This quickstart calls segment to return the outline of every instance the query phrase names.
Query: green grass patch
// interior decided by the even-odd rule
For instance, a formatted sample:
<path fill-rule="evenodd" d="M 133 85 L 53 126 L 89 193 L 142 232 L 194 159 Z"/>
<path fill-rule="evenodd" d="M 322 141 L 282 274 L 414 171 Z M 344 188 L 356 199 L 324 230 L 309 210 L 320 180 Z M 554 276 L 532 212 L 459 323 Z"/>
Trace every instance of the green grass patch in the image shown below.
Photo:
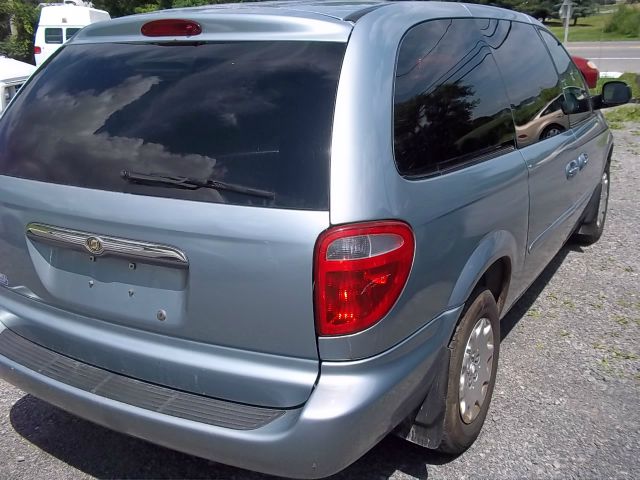
<path fill-rule="evenodd" d="M 526 316 L 536 318 L 541 318 L 542 315 L 541 314 L 540 310 L 534 309 L 536 308 L 532 308 L 527 312 Z"/>
<path fill-rule="evenodd" d="M 630 320 L 626 317 L 622 315 L 614 315 L 614 318 L 615 322 L 622 326 L 624 326 L 628 325 L 629 321 Z"/>
<path fill-rule="evenodd" d="M 604 29 L 606 33 L 614 32 L 622 34 L 629 38 L 635 39 L 640 37 L 640 9 L 630 5 L 619 5 L 616 11 L 607 22 Z"/>
<path fill-rule="evenodd" d="M 640 122 L 640 105 L 636 104 L 626 105 L 604 110 L 605 117 L 611 128 L 614 128 L 612 124 L 620 124 L 624 122 Z M 619 128 L 623 128 L 621 124 Z"/>
<path fill-rule="evenodd" d="M 629 40 L 629 36 L 618 31 L 605 31 L 610 19 L 615 15 L 611 13 L 607 13 L 578 19 L 578 25 L 570 25 L 568 39 L 570 41 L 604 41 Z M 564 29 L 561 20 L 552 20 L 545 23 L 547 27 L 560 41 L 564 41 Z"/>

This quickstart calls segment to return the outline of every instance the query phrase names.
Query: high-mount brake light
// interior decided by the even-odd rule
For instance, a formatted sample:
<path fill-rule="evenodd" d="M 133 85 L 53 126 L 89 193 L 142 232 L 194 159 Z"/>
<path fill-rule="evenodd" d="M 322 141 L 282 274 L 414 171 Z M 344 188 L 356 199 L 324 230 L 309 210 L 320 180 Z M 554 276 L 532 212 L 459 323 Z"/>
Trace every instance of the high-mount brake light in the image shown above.
<path fill-rule="evenodd" d="M 194 21 L 181 19 L 164 19 L 160 20 L 155 20 L 144 24 L 141 29 L 142 34 L 149 37 L 168 37 L 183 36 L 188 37 L 201 34 L 202 30 L 201 25 Z"/>
<path fill-rule="evenodd" d="M 314 286 L 316 329 L 319 336 L 344 335 L 361 331 L 375 324 L 385 316 L 396 302 L 407 281 L 414 258 L 415 242 L 413 232 L 407 224 L 397 221 L 378 221 L 333 227 L 321 234 L 316 244 Z"/>

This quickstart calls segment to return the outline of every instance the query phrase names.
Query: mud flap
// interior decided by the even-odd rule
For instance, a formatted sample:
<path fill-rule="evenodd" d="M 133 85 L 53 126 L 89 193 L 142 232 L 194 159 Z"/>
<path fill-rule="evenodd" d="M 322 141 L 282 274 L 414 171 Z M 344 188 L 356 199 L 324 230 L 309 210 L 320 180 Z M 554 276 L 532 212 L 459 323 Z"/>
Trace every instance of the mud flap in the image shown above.
<path fill-rule="evenodd" d="M 446 402 L 450 356 L 451 350 L 444 346 L 439 353 L 439 359 L 433 364 L 443 366 L 434 373 L 426 397 L 421 406 L 405 419 L 392 433 L 411 442 L 433 450 L 440 445 L 442 437 Z"/>

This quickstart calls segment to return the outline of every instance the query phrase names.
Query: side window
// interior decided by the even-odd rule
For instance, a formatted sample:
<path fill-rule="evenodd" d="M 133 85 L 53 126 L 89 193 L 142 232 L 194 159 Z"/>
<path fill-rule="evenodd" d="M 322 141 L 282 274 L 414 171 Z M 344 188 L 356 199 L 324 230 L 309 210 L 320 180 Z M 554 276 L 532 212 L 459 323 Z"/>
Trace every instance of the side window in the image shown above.
<path fill-rule="evenodd" d="M 63 44 L 63 33 L 62 28 L 45 28 L 45 43 L 50 44 Z"/>
<path fill-rule="evenodd" d="M 525 147 L 567 130 L 569 126 L 569 119 L 561 109 L 563 94 L 559 78 L 550 56 L 533 26 L 504 20 L 477 20 L 485 42 L 493 49 L 493 55 L 502 75 L 511 104 L 516 127 L 517 143 L 519 147 Z M 526 55 L 522 47 L 526 45 Z"/>
<path fill-rule="evenodd" d="M 584 79 L 582 75 L 558 40 L 545 30 L 539 30 L 542 38 L 550 52 L 554 63 L 559 73 L 565 99 L 565 109 L 569 114 L 570 125 L 573 125 L 582 121 L 590 116 L 591 112 L 591 102 L 589 92 Z"/>
<path fill-rule="evenodd" d="M 66 28 L 65 33 L 65 41 L 67 41 L 75 35 L 81 28 L 77 28 L 74 27 L 70 28 Z"/>
<path fill-rule="evenodd" d="M 394 111 L 394 146 L 396 165 L 403 176 L 421 176 L 442 173 L 496 154 L 507 148 L 514 148 L 514 127 L 507 99 L 489 49 L 480 42 L 479 36 L 472 19 L 445 19 L 425 22 L 410 29 L 400 44 L 395 76 Z"/>

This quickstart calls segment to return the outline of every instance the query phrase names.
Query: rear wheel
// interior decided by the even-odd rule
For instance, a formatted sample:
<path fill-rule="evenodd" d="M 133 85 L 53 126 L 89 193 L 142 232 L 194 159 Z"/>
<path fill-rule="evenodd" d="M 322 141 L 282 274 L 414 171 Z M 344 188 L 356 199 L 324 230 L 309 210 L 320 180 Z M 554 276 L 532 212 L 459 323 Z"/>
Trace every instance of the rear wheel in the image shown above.
<path fill-rule="evenodd" d="M 449 347 L 451 351 L 448 386 L 443 435 L 439 450 L 451 454 L 460 454 L 473 443 L 479 434 L 486 417 L 495 383 L 500 345 L 499 320 L 498 308 L 490 290 L 484 290 L 473 298 L 457 327 Z"/>
<path fill-rule="evenodd" d="M 579 243 L 586 244 L 592 244 L 598 241 L 603 233 L 607 214 L 610 189 L 610 168 L 608 163 L 602 176 L 600 183 L 594 192 L 588 205 L 584 220 L 574 236 Z"/>

